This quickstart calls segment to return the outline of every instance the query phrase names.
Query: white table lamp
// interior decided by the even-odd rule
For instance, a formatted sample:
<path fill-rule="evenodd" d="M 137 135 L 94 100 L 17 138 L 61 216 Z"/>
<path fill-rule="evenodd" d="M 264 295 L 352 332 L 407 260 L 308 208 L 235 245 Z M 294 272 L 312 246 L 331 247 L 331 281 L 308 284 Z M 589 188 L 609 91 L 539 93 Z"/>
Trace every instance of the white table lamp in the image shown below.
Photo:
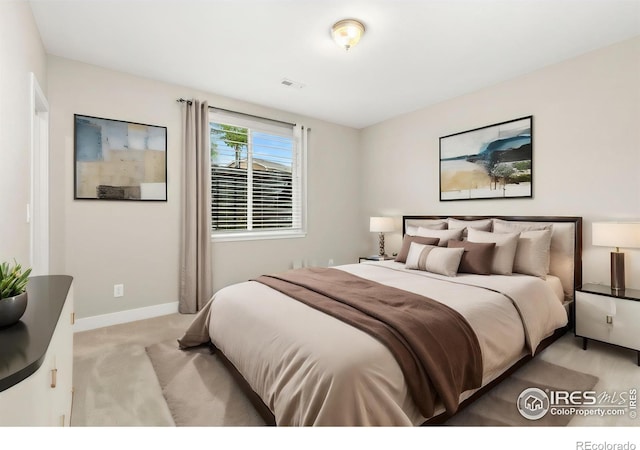
<path fill-rule="evenodd" d="M 592 245 L 599 246 L 614 247 L 616 250 L 611 252 L 611 288 L 614 293 L 622 293 L 625 289 L 625 280 L 624 253 L 619 251 L 620 247 L 625 248 L 640 248 L 640 222 L 595 222 L 592 226 Z"/>
<path fill-rule="evenodd" d="M 384 232 L 391 232 L 395 230 L 395 226 L 393 218 L 389 217 L 370 217 L 370 232 L 379 232 L 379 254 L 378 256 L 382 257 L 386 256 L 384 246 Z"/>

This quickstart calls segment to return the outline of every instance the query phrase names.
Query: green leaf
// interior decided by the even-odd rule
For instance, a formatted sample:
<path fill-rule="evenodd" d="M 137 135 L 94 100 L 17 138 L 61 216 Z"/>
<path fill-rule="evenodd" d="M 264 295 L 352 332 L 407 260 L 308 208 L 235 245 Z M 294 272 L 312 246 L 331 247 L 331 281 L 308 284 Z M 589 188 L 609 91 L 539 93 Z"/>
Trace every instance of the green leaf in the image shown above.
<path fill-rule="evenodd" d="M 28 282 L 28 278 L 32 269 L 30 268 L 23 270 L 21 264 L 19 264 L 14 260 L 14 264 L 12 265 L 5 261 L 5 262 L 0 263 L 0 298 L 6 298 L 15 296 L 25 292 Z"/>

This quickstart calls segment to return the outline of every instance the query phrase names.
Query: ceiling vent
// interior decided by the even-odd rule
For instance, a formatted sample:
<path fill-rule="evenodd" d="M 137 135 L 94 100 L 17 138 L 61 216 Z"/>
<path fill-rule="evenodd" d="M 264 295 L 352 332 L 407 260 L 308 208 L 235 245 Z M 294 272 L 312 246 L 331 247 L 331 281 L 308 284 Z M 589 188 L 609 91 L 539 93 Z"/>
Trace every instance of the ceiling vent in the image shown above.
<path fill-rule="evenodd" d="M 305 85 L 301 83 L 288 79 L 285 78 L 280 81 L 281 85 L 285 87 L 292 88 L 302 89 Z"/>

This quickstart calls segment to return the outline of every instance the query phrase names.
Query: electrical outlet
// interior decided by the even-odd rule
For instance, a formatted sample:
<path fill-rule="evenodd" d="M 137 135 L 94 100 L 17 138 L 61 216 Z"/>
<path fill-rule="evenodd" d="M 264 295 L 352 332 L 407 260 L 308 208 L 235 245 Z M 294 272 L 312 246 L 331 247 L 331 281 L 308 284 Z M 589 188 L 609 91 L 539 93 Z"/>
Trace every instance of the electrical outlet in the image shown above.
<path fill-rule="evenodd" d="M 124 285 L 122 284 L 115 284 L 114 287 L 113 293 L 114 297 L 123 297 L 124 293 Z"/>

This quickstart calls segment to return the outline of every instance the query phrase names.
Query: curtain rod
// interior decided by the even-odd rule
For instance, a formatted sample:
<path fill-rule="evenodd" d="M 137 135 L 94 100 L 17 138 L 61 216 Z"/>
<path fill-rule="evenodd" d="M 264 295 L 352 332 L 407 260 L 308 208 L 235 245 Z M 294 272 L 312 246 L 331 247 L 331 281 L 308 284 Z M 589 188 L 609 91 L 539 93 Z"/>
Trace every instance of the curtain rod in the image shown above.
<path fill-rule="evenodd" d="M 213 109 L 230 113 L 240 114 L 251 117 L 270 121 L 288 125 L 295 127 L 297 125 L 294 123 L 288 122 L 264 117 L 235 111 L 221 108 L 212 106 L 209 106 L 209 109 Z M 193 103 L 192 100 L 182 98 L 178 98 L 176 102 L 191 104 Z"/>

